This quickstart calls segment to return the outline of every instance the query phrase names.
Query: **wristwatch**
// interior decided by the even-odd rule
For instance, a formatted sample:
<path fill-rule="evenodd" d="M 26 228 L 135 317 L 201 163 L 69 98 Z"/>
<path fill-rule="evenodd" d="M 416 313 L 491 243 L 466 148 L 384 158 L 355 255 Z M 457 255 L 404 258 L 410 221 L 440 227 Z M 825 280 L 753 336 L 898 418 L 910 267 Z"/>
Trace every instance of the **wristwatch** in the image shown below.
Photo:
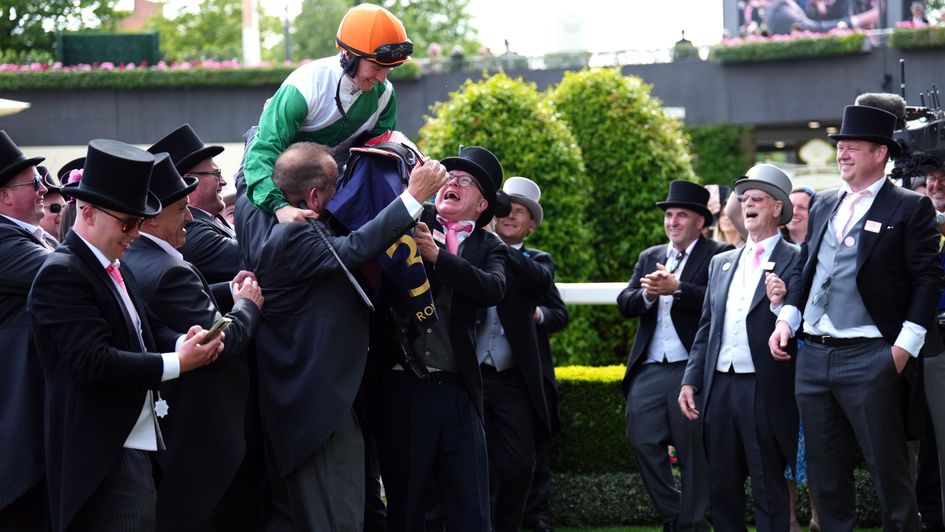
<path fill-rule="evenodd" d="M 682 290 L 680 289 L 676 289 L 672 294 L 674 302 L 679 302 L 682 296 Z"/>

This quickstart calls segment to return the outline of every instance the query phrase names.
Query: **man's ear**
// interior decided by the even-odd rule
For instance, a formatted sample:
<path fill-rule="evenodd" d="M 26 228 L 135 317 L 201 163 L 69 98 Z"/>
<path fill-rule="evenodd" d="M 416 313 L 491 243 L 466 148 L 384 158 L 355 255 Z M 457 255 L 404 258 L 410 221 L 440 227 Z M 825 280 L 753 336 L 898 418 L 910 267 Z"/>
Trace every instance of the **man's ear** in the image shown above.
<path fill-rule="evenodd" d="M 482 213 L 483 212 L 488 208 L 489 202 L 486 198 L 482 198 L 478 206 L 477 211 L 477 215 Z"/>

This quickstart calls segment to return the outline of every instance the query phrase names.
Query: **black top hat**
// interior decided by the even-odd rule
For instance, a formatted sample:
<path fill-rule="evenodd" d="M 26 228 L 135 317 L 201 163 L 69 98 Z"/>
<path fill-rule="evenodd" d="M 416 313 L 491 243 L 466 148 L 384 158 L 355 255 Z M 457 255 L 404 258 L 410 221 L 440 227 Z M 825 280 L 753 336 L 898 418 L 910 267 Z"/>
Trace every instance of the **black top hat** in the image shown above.
<path fill-rule="evenodd" d="M 169 154 L 163 152 L 156 155 L 149 187 L 150 192 L 157 196 L 163 208 L 165 208 L 189 194 L 197 187 L 197 179 L 192 177 L 182 178 L 170 158 Z"/>
<path fill-rule="evenodd" d="M 155 159 L 153 155 L 139 148 L 118 141 L 105 139 L 96 139 L 89 142 L 82 180 L 75 184 L 68 184 L 61 189 L 63 194 L 94 205 L 143 218 L 149 218 L 157 215 L 161 209 L 161 204 L 158 198 L 148 190 Z"/>
<path fill-rule="evenodd" d="M 656 202 L 656 205 L 665 210 L 675 207 L 688 209 L 702 215 L 705 220 L 705 225 L 710 226 L 713 220 L 713 216 L 707 207 L 707 205 L 710 195 L 709 191 L 699 184 L 683 180 L 675 180 L 670 183 L 668 195 L 665 201 Z"/>
<path fill-rule="evenodd" d="M 54 193 L 59 194 L 62 186 L 61 182 L 56 176 L 51 174 L 45 166 L 38 165 L 36 168 L 47 189 L 47 194 Z"/>
<path fill-rule="evenodd" d="M 184 124 L 160 140 L 147 150 L 153 154 L 167 152 L 179 173 L 184 174 L 192 170 L 194 166 L 205 160 L 213 157 L 225 150 L 222 146 L 206 146 L 189 124 Z"/>
<path fill-rule="evenodd" d="M 892 113 L 873 107 L 857 105 L 849 105 L 844 108 L 842 127 L 839 133 L 828 135 L 832 140 L 863 140 L 887 146 L 891 157 L 895 157 L 901 154 L 901 147 L 892 137 L 897 119 Z"/>
<path fill-rule="evenodd" d="M 483 227 L 491 221 L 495 214 L 497 206 L 497 191 L 503 182 L 503 172 L 501 164 L 494 154 L 485 148 L 474 146 L 462 148 L 457 156 L 444 158 L 441 162 L 447 170 L 462 170 L 475 177 L 481 188 L 484 197 L 488 202 L 488 206 L 480 215 L 476 223 L 477 227 Z"/>
<path fill-rule="evenodd" d="M 25 169 L 31 166 L 35 166 L 46 159 L 43 157 L 37 157 L 27 158 L 15 143 L 12 141 L 4 130 L 0 130 L 0 186 L 4 185 L 11 179 Z"/>

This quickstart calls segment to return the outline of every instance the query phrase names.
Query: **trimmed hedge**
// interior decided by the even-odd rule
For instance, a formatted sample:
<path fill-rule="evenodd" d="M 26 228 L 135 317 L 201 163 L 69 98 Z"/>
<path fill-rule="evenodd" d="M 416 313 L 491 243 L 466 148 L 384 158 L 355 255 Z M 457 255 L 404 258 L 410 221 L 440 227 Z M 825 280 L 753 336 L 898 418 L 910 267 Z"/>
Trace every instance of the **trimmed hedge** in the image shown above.
<path fill-rule="evenodd" d="M 551 503 L 555 524 L 561 526 L 605 526 L 658 523 L 659 519 L 653 510 L 651 501 L 639 477 L 629 444 L 625 440 L 625 402 L 620 385 L 625 366 L 590 367 L 578 366 L 565 366 L 556 368 L 562 424 L 561 432 L 552 440 L 551 455 L 552 482 Z M 868 471 L 857 468 L 855 475 L 857 498 L 856 505 L 859 527 L 877 526 L 881 520 L 881 511 Z M 809 519 L 809 501 L 806 490 L 799 490 L 799 510 L 802 520 Z M 745 513 L 751 514 L 750 496 Z"/>
<path fill-rule="evenodd" d="M 420 132 L 421 146 L 429 155 L 438 159 L 456 154 L 459 146 L 483 146 L 494 152 L 502 164 L 505 177 L 524 176 L 534 180 L 542 189 L 541 203 L 544 211 L 544 222 L 528 241 L 528 245 L 550 252 L 555 260 L 557 281 L 577 282 L 586 280 L 594 257 L 587 243 L 590 237 L 584 220 L 589 198 L 585 192 L 589 187 L 580 150 L 566 123 L 558 118 L 552 107 L 542 100 L 535 86 L 501 73 L 477 82 L 469 80 L 445 102 L 436 103 Z"/>
<path fill-rule="evenodd" d="M 916 49 L 940 47 L 945 46 L 945 27 L 941 26 L 928 26 L 921 28 L 896 28 L 889 37 L 887 43 L 889 47 L 900 49 Z"/>
<path fill-rule="evenodd" d="M 629 525 L 653 525 L 660 522 L 640 477 L 635 473 L 571 474 L 553 472 L 550 491 L 550 502 L 554 526 L 587 527 L 599 527 Z M 855 480 L 857 527 L 881 527 L 881 508 L 868 471 L 858 468 L 854 473 Z M 797 508 L 800 522 L 805 523 L 810 519 L 809 495 L 806 489 L 799 489 Z M 753 522 L 752 500 L 749 483 L 746 481 L 746 516 L 749 522 Z"/>
<path fill-rule="evenodd" d="M 662 222 L 664 214 L 654 203 L 665 198 L 670 181 L 676 179 L 695 180 L 686 138 L 682 131 L 682 123 L 667 117 L 661 108 L 661 102 L 650 95 L 650 87 L 637 77 L 625 76 L 617 69 L 595 69 L 565 73 L 559 85 L 549 91 L 548 97 L 569 124 L 580 146 L 591 182 L 590 195 L 592 199 L 587 212 L 592 234 L 591 247 L 597 251 L 590 280 L 606 282 L 630 279 L 638 255 L 643 249 L 666 240 Z M 581 309 L 576 315 L 576 320 L 585 313 L 591 328 L 573 326 L 552 338 L 555 354 L 571 363 L 600 365 L 624 362 L 638 321 L 622 318 L 615 306 Z M 579 345 L 579 336 L 593 338 L 591 345 Z"/>
<path fill-rule="evenodd" d="M 87 89 L 116 89 L 120 90 L 207 87 L 243 87 L 278 86 L 299 64 L 252 68 L 151 68 L 141 67 L 126 69 L 118 69 L 62 70 L 58 69 L 11 71 L 0 72 L 0 90 L 64 90 Z M 390 80 L 415 79 L 420 75 L 419 66 L 411 62 L 390 70 Z"/>
<path fill-rule="evenodd" d="M 869 44 L 865 37 L 862 33 L 849 33 L 851 34 L 803 37 L 791 39 L 765 40 L 743 42 L 739 44 L 722 44 L 712 47 L 708 60 L 720 63 L 737 63 L 799 59 L 803 58 L 820 57 L 858 53 L 868 51 Z"/>
<path fill-rule="evenodd" d="M 621 365 L 599 367 L 567 366 L 556 368 L 561 416 L 561 432 L 552 440 L 551 455 L 552 471 L 573 474 L 628 472 L 636 471 L 636 465 L 625 439 L 625 402 L 621 388 L 621 382 L 626 368 Z"/>

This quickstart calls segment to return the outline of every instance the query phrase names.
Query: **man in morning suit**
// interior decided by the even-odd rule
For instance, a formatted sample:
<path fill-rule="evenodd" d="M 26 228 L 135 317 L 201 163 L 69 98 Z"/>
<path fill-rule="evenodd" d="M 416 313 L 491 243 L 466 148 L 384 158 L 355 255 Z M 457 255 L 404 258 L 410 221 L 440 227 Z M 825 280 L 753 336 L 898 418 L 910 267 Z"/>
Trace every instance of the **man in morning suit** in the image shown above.
<path fill-rule="evenodd" d="M 713 216 L 708 209 L 709 191 L 699 184 L 676 179 L 670 184 L 667 199 L 656 204 L 665 211 L 664 229 L 671 242 L 646 249 L 640 254 L 629 284 L 617 297 L 619 311 L 627 318 L 640 317 L 640 324 L 631 349 L 623 382 L 623 388 L 627 404 L 627 439 L 634 451 L 644 483 L 666 530 L 707 530 L 708 480 L 700 420 L 691 422 L 682 415 L 677 406 L 678 393 L 697 328 L 706 288 L 709 261 L 715 255 L 732 247 L 727 244 L 719 243 L 701 236 L 702 228 L 711 222 Z M 667 445 L 674 445 L 681 465 L 681 486 L 677 488 L 667 451 Z"/>
<path fill-rule="evenodd" d="M 167 415 L 169 406 L 156 390 L 162 382 L 212 362 L 223 348 L 222 335 L 206 342 L 206 331 L 196 324 L 182 336 L 164 326 L 152 315 L 131 272 L 117 261 L 135 238 L 142 222 L 160 212 L 159 199 L 147 191 L 155 156 L 137 148 L 117 141 L 99 139 L 90 141 L 81 182 L 62 188 L 64 194 L 76 199 L 79 212 L 73 229 L 40 269 L 33 284 L 27 304 L 36 347 L 46 379 L 45 450 L 52 526 L 53 530 L 137 531 L 154 530 L 156 498 L 152 453 L 164 447 L 157 416 Z"/>
<path fill-rule="evenodd" d="M 177 407 L 163 422 L 163 432 L 166 450 L 157 456 L 163 472 L 157 500 L 157 529 L 171 531 L 214 529 L 224 530 L 245 525 L 226 520 L 235 518 L 228 507 L 236 502 L 226 494 L 241 465 L 245 450 L 244 420 L 250 383 L 244 352 L 254 339 L 263 300 L 260 288 L 251 274 L 242 271 L 231 283 L 208 284 L 196 268 L 178 253 L 187 238 L 185 226 L 192 219 L 188 205 L 188 196 L 198 184 L 196 178 L 182 178 L 165 152 L 157 155 L 149 189 L 161 201 L 162 209 L 158 215 L 145 221 L 141 229 L 141 238 L 136 239 L 125 254 L 124 261 L 133 271 L 142 288 L 142 294 L 153 312 L 163 323 L 175 330 L 183 330 L 193 322 L 209 330 L 225 311 L 218 300 L 231 301 L 232 310 L 225 315 L 234 321 L 227 329 L 226 348 L 215 363 L 162 384 L 161 391 L 163 398 Z"/>
<path fill-rule="evenodd" d="M 154 154 L 167 151 L 181 176 L 197 178 L 197 186 L 190 194 L 189 208 L 193 219 L 186 225 L 187 237 L 186 242 L 180 250 L 185 260 L 193 264 L 209 283 L 230 282 L 239 271 L 240 259 L 238 244 L 232 226 L 220 215 L 225 206 L 221 193 L 227 182 L 213 158 L 225 149 L 220 146 L 206 146 L 189 124 L 184 124 L 160 140 L 147 150 Z"/>
<path fill-rule="evenodd" d="M 809 216 L 809 230 L 802 260 L 787 282 L 788 295 L 769 345 L 776 360 L 788 357 L 783 348 L 803 319 L 802 346 L 797 371 L 797 404 L 804 422 L 808 470 L 823 530 L 852 531 L 855 519 L 852 445 L 858 443 L 872 476 L 882 508 L 884 530 L 918 530 L 919 523 L 904 422 L 917 409 L 905 406 L 905 390 L 910 378 L 921 389 L 918 357 L 940 353 L 943 339 L 936 333 L 935 310 L 943 289 L 943 275 L 938 256 L 939 235 L 930 198 L 900 188 L 885 178 L 884 167 L 889 157 L 899 155 L 900 147 L 892 137 L 897 117 L 874 107 L 846 106 L 840 133 L 831 135 L 837 142 L 837 159 L 843 184 L 839 189 L 819 193 Z"/>
<path fill-rule="evenodd" d="M 799 259 L 798 247 L 783 241 L 778 228 L 792 219 L 793 208 L 789 198 L 792 185 L 786 174 L 773 165 L 759 164 L 748 170 L 745 177 L 736 180 L 732 186 L 740 201 L 748 238 L 743 248 L 722 253 L 712 259 L 700 323 L 683 379 L 678 401 L 681 410 L 690 420 L 703 419 L 705 448 L 709 466 L 710 505 L 713 528 L 726 531 L 747 531 L 745 520 L 745 478 L 750 476 L 756 526 L 759 532 L 788 532 L 790 525 L 788 492 L 784 474 L 786 464 L 795 462 L 798 434 L 798 415 L 794 400 L 794 360 L 776 361 L 769 356 L 767 341 L 778 317 L 766 290 L 767 271 L 782 276 L 793 269 Z"/>
<path fill-rule="evenodd" d="M 421 326 L 412 319 L 403 342 L 404 359 L 381 376 L 374 395 L 374 414 L 379 460 L 388 502 L 388 531 L 411 532 L 424 529 L 424 515 L 434 491 L 445 510 L 448 531 L 491 531 L 488 459 L 483 422 L 483 388 L 476 348 L 475 320 L 479 309 L 498 305 L 504 296 L 507 248 L 498 237 L 482 228 L 492 220 L 497 208 L 497 192 L 502 181 L 502 166 L 489 150 L 475 146 L 462 149 L 458 156 L 443 158 L 442 163 L 449 171 L 449 180 L 437 193 L 435 207 L 428 204 L 416 232 L 416 245 L 427 272 L 438 315 L 437 323 Z"/>
<path fill-rule="evenodd" d="M 256 343 L 260 388 L 260 406 L 265 432 L 275 513 L 268 523 L 267 530 L 361 530 L 364 514 L 364 450 L 362 436 L 352 409 L 367 361 L 369 311 L 343 269 L 354 270 L 377 256 L 404 235 L 422 211 L 421 201 L 440 188 L 447 175 L 441 164 L 431 160 L 413 170 L 407 190 L 364 226 L 344 237 L 325 236 L 331 230 L 323 220 L 280 223 L 275 216 L 256 208 L 243 196 L 238 199 L 237 218 L 248 261 L 264 289 L 266 305 Z M 292 205 L 304 205 L 324 217 L 326 204 L 334 196 L 337 167 L 327 147 L 302 141 L 292 145 L 278 157 L 272 174 L 276 184 Z"/>
<path fill-rule="evenodd" d="M 23 312 L 32 281 L 56 243 L 48 238 L 39 224 L 44 214 L 43 197 L 47 189 L 37 172 L 36 165 L 45 159 L 41 157 L 27 158 L 4 131 L 0 130 L 0 269 L 4 272 L 0 279 L 0 345 L 4 346 L 3 362 L 0 368 L 0 420 L 0 470 L 0 531 L 41 531 L 50 529 L 43 451 L 43 419 L 44 383 L 41 367 L 35 356 L 27 313 Z"/>
<path fill-rule="evenodd" d="M 534 320 L 534 313 L 541 299 L 554 283 L 554 265 L 550 254 L 543 251 L 524 247 L 524 240 L 542 223 L 543 211 L 539 203 L 541 192 L 536 183 L 524 177 L 510 177 L 502 186 L 511 203 L 509 215 L 495 219 L 495 232 L 508 247 L 505 296 L 498 305 L 482 309 L 477 324 L 477 338 L 476 349 L 483 381 L 484 425 L 486 435 L 490 473 L 493 530 L 497 532 L 520 530 L 533 473 L 536 454 L 536 443 L 549 439 L 551 430 L 550 418 L 544 392 L 543 375 Z"/>
<path fill-rule="evenodd" d="M 552 437 L 560 430 L 560 415 L 554 361 L 552 356 L 549 335 L 563 330 L 568 324 L 569 314 L 566 306 L 556 286 L 553 282 L 536 309 L 534 318 L 543 375 L 544 392 L 550 420 Z M 539 443 L 536 449 L 535 467 L 531 488 L 526 505 L 523 528 L 529 528 L 537 532 L 553 532 L 550 505 L 550 482 L 551 478 L 550 459 L 550 439 Z"/>

